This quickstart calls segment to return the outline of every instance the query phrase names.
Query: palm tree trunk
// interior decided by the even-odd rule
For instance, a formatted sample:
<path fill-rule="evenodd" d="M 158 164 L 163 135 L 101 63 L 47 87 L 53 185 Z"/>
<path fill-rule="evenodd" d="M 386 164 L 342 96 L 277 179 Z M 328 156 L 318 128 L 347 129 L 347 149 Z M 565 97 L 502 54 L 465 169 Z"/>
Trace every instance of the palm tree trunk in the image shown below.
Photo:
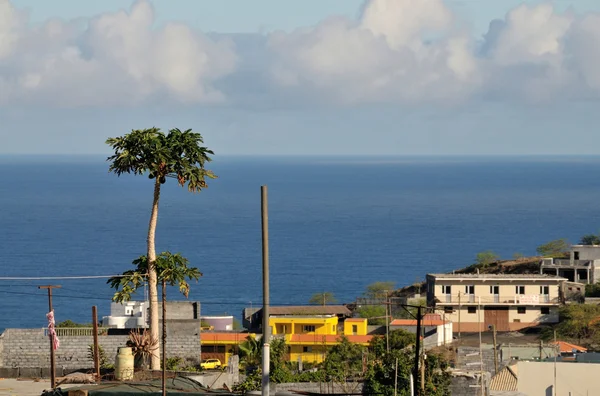
<path fill-rule="evenodd" d="M 148 231 L 147 242 L 148 272 L 149 295 L 150 311 L 149 309 L 150 323 L 150 334 L 151 338 L 158 341 L 159 337 L 158 293 L 157 292 L 157 277 L 155 265 L 156 258 L 155 243 L 155 235 L 157 224 L 160 193 L 160 182 L 158 176 L 155 180 L 153 204 L 151 214 Z M 152 352 L 151 361 L 151 370 L 160 370 L 160 347 L 157 343 L 158 347 Z"/>
<path fill-rule="evenodd" d="M 162 395 L 166 396 L 166 347 L 167 337 L 166 314 L 166 282 L 163 278 L 162 283 Z"/>

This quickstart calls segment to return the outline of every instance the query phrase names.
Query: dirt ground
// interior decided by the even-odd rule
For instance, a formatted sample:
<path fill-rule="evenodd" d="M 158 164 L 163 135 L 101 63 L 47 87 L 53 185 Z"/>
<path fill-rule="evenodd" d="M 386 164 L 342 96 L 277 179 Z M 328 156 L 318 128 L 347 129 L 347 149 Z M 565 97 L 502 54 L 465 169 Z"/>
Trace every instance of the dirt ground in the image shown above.
<path fill-rule="evenodd" d="M 37 381 L 29 380 L 5 379 L 0 379 L 0 396 L 40 396 L 43 391 L 50 388 L 50 380 L 41 380 Z M 66 388 L 70 385 L 63 385 L 62 388 Z"/>

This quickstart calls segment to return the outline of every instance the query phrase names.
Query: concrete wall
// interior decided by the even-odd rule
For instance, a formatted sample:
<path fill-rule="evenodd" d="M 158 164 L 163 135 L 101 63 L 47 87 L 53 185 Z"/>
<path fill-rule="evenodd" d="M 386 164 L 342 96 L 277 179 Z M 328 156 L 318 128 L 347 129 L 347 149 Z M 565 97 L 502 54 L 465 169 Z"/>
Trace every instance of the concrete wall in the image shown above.
<path fill-rule="evenodd" d="M 342 394 L 348 391 L 353 391 L 350 393 L 361 393 L 364 385 L 361 383 L 349 384 L 345 390 L 339 383 L 334 383 L 302 382 L 304 383 L 287 383 L 271 384 L 271 390 L 277 392 L 296 391 L 300 391 L 314 393 L 323 393 L 327 394 L 332 393 Z"/>
<path fill-rule="evenodd" d="M 563 363 L 556 363 L 556 380 L 557 384 L 556 389 L 558 395 L 597 395 L 600 382 L 600 364 L 586 363 Z M 531 362 L 518 362 L 518 391 L 528 395 L 553 396 L 554 371 L 554 362 Z"/>
<path fill-rule="evenodd" d="M 49 340 L 42 329 L 7 329 L 0 337 L 0 367 L 11 368 L 44 368 L 49 367 Z M 89 345 L 93 344 L 93 336 L 61 336 L 60 341 L 60 348 L 55 352 L 56 360 L 56 366 L 60 368 L 76 369 L 81 368 L 93 368 L 93 361 L 88 357 L 89 351 Z M 184 334 L 168 330 L 167 349 L 167 357 L 178 356 L 188 360 L 190 364 L 198 364 L 200 357 L 200 337 L 191 333 Z M 126 346 L 128 335 L 101 335 L 98 337 L 100 346 L 104 349 L 109 362 L 113 363 L 119 346 Z"/>
<path fill-rule="evenodd" d="M 527 327 L 541 323 L 557 323 L 559 320 L 559 306 L 548 306 L 550 314 L 541 314 L 541 306 L 525 305 L 515 305 L 508 308 L 508 319 L 510 330 L 512 331 Z M 484 324 L 485 318 L 485 313 L 482 306 L 482 313 L 478 313 L 478 308 L 476 305 L 473 313 L 469 313 L 467 305 L 460 308 L 454 307 L 453 313 L 446 313 L 443 308 L 438 307 L 435 312 L 444 315 L 445 319 L 453 322 L 453 331 L 458 333 L 458 330 L 466 332 L 475 332 L 479 330 L 486 331 L 487 329 Z M 526 308 L 526 312 L 523 314 L 518 313 L 518 306 L 522 306 Z"/>

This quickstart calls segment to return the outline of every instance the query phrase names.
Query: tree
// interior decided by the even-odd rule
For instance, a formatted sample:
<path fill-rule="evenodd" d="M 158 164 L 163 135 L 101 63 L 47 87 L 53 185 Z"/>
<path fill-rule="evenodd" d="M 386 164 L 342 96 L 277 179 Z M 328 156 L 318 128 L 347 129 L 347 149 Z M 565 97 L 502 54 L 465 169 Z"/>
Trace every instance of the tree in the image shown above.
<path fill-rule="evenodd" d="M 253 336 L 246 336 L 246 340 L 239 345 L 240 356 L 242 361 L 244 362 L 247 368 L 251 368 L 253 369 L 259 367 L 261 363 L 262 351 L 260 342 Z"/>
<path fill-rule="evenodd" d="M 174 254 L 167 251 L 160 254 L 155 260 L 153 266 L 156 272 L 157 280 L 162 284 L 163 332 L 163 344 L 166 343 L 166 289 L 167 285 L 178 287 L 180 292 L 187 298 L 188 297 L 190 288 L 188 280 L 198 280 L 202 275 L 198 269 L 194 267 L 188 267 L 189 261 L 178 253 Z M 150 262 L 147 256 L 141 256 L 132 262 L 136 269 L 123 272 L 123 276 L 110 278 L 107 282 L 116 291 L 113 297 L 113 301 L 121 303 L 130 300 L 132 295 L 144 284 L 144 279 L 149 272 Z M 150 337 L 153 340 L 158 340 L 158 337 L 153 336 L 151 332 Z M 158 346 L 154 351 L 159 350 Z M 163 349 L 163 358 L 165 352 Z M 151 355 L 154 357 L 155 353 Z"/>
<path fill-rule="evenodd" d="M 366 291 L 363 293 L 364 297 L 372 299 L 378 299 L 386 296 L 387 293 L 392 293 L 395 289 L 395 282 L 386 281 L 384 282 L 375 282 L 370 284 L 366 287 Z"/>
<path fill-rule="evenodd" d="M 361 318 L 367 318 L 370 325 L 382 325 L 386 323 L 386 318 L 387 312 L 386 307 L 388 295 L 395 290 L 395 282 L 375 282 L 368 285 L 359 302 L 357 312 Z"/>
<path fill-rule="evenodd" d="M 190 130 L 182 131 L 178 129 L 172 129 L 165 135 L 158 127 L 148 129 L 134 130 L 130 133 L 120 137 L 106 139 L 106 143 L 114 150 L 114 154 L 106 159 L 111 162 L 108 170 L 120 176 L 125 173 L 131 173 L 135 175 L 142 175 L 148 173 L 149 179 L 154 180 L 154 190 L 152 207 L 147 236 L 148 278 L 150 309 L 150 332 L 152 337 L 158 338 L 158 301 L 157 278 L 155 266 L 156 255 L 155 246 L 155 236 L 157 224 L 161 185 L 165 183 L 167 178 L 175 178 L 182 187 L 187 184 L 188 191 L 198 192 L 207 187 L 206 178 L 217 178 L 213 173 L 205 168 L 205 164 L 211 160 L 212 151 L 202 146 L 203 140 L 201 135 Z M 151 363 L 152 369 L 157 370 L 161 366 L 158 352 L 152 356 Z"/>
<path fill-rule="evenodd" d="M 559 336 L 568 338 L 577 339 L 579 344 L 584 339 L 596 339 L 600 337 L 600 306 L 587 304 L 570 304 L 562 307 L 559 312 L 560 318 L 560 323 L 556 326 L 556 330 Z"/>
<path fill-rule="evenodd" d="M 498 261 L 499 257 L 497 254 L 492 251 L 487 251 L 477 253 L 476 258 L 476 263 L 482 267 L 486 267 L 495 262 Z"/>
<path fill-rule="evenodd" d="M 600 236 L 598 235 L 593 234 L 589 234 L 581 237 L 580 244 L 583 245 L 600 245 Z"/>
<path fill-rule="evenodd" d="M 346 337 L 342 336 L 337 344 L 330 348 L 326 356 L 323 366 L 327 376 L 332 381 L 338 383 L 341 387 L 344 393 L 353 393 L 358 386 L 359 382 L 354 381 L 363 375 L 363 357 L 364 351 L 363 347 L 358 344 L 350 342 Z"/>
<path fill-rule="evenodd" d="M 337 302 L 337 300 L 332 292 L 324 292 L 322 293 L 317 293 L 312 296 L 309 301 L 309 304 L 320 305 L 332 304 Z"/>
<path fill-rule="evenodd" d="M 411 345 L 415 344 L 416 339 L 415 334 L 409 332 L 401 329 L 389 331 L 389 340 L 390 350 L 402 350 Z M 380 336 L 376 337 L 373 337 L 370 342 L 369 347 L 370 352 L 377 358 L 383 356 L 387 350 L 387 341 L 385 336 Z"/>
<path fill-rule="evenodd" d="M 549 257 L 558 256 L 563 254 L 569 250 L 569 244 L 567 240 L 563 238 L 564 239 L 559 239 L 551 241 L 545 244 L 538 246 L 536 250 L 538 254 L 542 256 Z"/>

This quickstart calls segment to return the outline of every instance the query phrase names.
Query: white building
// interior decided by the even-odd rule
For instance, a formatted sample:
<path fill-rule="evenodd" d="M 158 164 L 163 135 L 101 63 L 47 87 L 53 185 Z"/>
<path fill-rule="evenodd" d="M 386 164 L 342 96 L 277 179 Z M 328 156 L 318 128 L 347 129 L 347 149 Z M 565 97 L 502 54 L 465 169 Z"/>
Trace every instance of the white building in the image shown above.
<path fill-rule="evenodd" d="M 144 328 L 148 327 L 148 301 L 128 301 L 130 302 L 119 303 L 111 302 L 111 314 L 102 318 L 102 326 L 109 328 L 127 329 L 138 328 Z"/>
<path fill-rule="evenodd" d="M 429 347 L 440 346 L 450 344 L 453 342 L 453 323 L 449 320 L 445 319 L 443 315 L 435 314 L 427 314 L 423 316 L 421 323 L 422 329 L 424 336 L 424 346 Z M 413 319 L 393 319 L 389 325 L 391 330 L 396 330 L 400 329 L 416 334 L 417 320 Z"/>
<path fill-rule="evenodd" d="M 427 298 L 428 306 L 435 306 L 435 311 L 454 323 L 453 331 L 474 332 L 487 330 L 489 326 L 494 325 L 498 331 L 514 331 L 544 323 L 555 323 L 559 321 L 558 310 L 563 301 L 563 284 L 566 278 L 537 274 L 427 274 Z"/>

